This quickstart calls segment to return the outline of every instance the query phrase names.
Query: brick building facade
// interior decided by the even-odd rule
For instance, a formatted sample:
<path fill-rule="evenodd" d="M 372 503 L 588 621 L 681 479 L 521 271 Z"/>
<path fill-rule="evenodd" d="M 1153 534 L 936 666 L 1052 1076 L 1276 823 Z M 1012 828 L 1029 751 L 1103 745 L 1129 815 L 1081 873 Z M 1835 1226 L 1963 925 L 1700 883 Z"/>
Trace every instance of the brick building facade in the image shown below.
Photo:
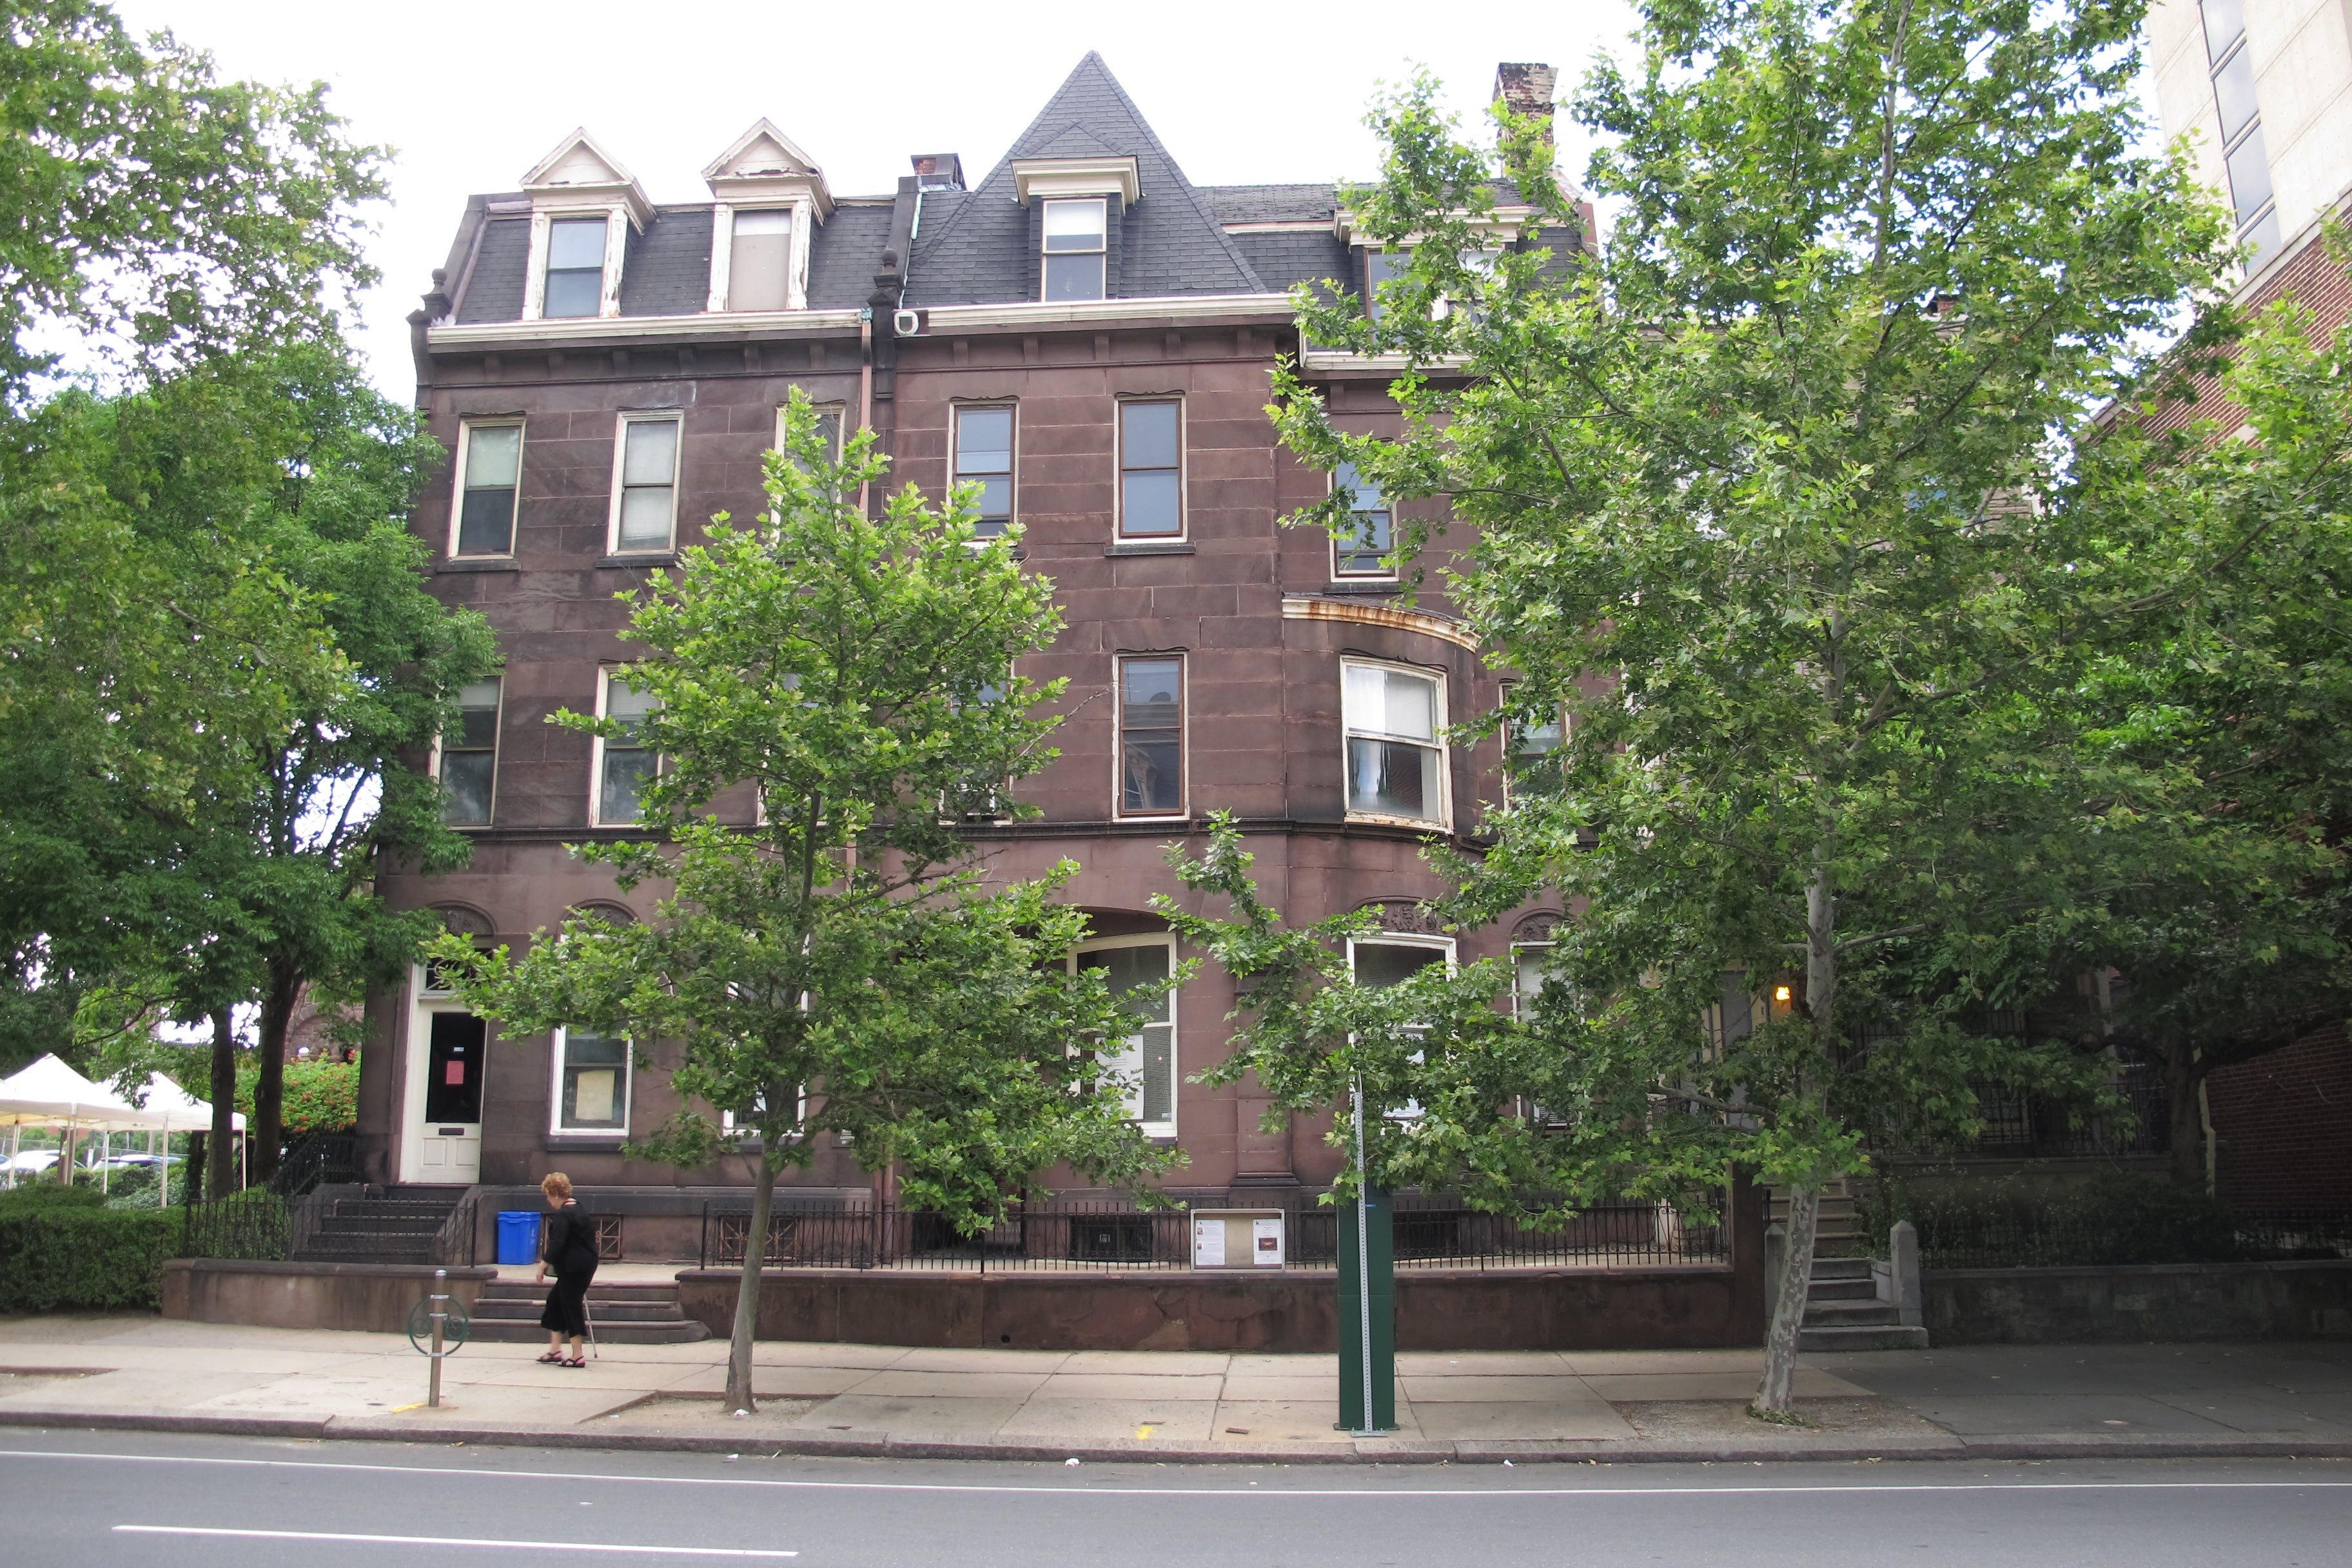
<path fill-rule="evenodd" d="M 1090 962 L 1144 975 L 1181 960 L 1150 898 L 1183 895 L 1161 857 L 1220 808 L 1239 817 L 1271 900 L 1297 921 L 1378 905 L 1391 934 L 1365 960 L 1411 967 L 1454 949 L 1414 909 L 1439 888 L 1418 854 L 1429 834 L 1469 845 L 1499 791 L 1500 745 L 1449 746 L 1444 727 L 1498 705 L 1498 679 L 1442 597 L 1409 598 L 1377 554 L 1391 521 L 1375 494 L 1359 492 L 1362 549 L 1277 522 L 1333 482 L 1279 448 L 1264 410 L 1276 356 L 1297 356 L 1346 426 L 1370 434 L 1393 426 L 1387 370 L 1300 344 L 1286 291 L 1326 277 L 1362 288 L 1368 256 L 1328 186 L 1194 187 L 1098 58 L 1089 55 L 987 176 L 967 188 L 956 155 L 922 154 L 888 196 L 835 195 L 810 155 L 763 120 L 705 169 L 711 202 L 656 207 L 614 157 L 576 132 L 510 193 L 474 198 L 414 329 L 421 409 L 453 466 L 415 512 L 439 597 L 486 615 L 507 658 L 501 679 L 468 691 L 467 723 L 432 758 L 476 853 L 457 873 L 385 878 L 386 896 L 486 939 L 521 944 L 582 906 L 650 914 L 563 846 L 633 834 L 630 781 L 646 758 L 545 722 L 556 710 L 625 713 L 623 593 L 692 542 L 711 513 L 754 510 L 782 404 L 799 388 L 848 429 L 870 425 L 905 481 L 938 497 L 958 478 L 984 483 L 986 514 L 1020 522 L 1024 568 L 1052 580 L 1067 629 L 1020 673 L 1070 681 L 1057 761 L 1022 787 L 1042 819 L 971 830 L 1000 876 L 1033 877 L 1066 856 L 1083 868 L 1067 895 L 1091 915 Z M 378 1182 L 524 1186 L 550 1169 L 656 1207 L 748 1180 L 740 1160 L 687 1173 L 628 1160 L 620 1145 L 673 1111 L 657 1042 L 647 1071 L 614 1041 L 495 1036 L 417 972 L 373 999 L 361 1100 L 366 1173 Z M 1339 1158 L 1314 1121 L 1261 1131 L 1262 1099 L 1187 1081 L 1226 1051 L 1230 982 L 1209 965 L 1129 1043 L 1144 1126 L 1191 1156 L 1171 1184 L 1193 1191 L 1326 1185 Z M 849 1203 L 868 1185 L 847 1150 L 820 1148 L 800 1184 Z M 1509 941 L 1508 931 L 1461 942 L 1463 961 Z"/>

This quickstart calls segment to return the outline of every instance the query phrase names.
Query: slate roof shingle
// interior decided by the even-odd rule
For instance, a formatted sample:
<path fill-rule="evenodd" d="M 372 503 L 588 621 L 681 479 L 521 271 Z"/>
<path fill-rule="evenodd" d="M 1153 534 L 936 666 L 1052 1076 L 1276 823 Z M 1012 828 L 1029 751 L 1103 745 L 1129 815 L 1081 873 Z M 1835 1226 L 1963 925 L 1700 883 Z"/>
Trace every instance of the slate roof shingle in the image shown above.
<path fill-rule="evenodd" d="M 1140 196 L 1121 216 L 1117 276 L 1110 281 L 1113 295 L 1123 298 L 1261 292 L 1266 288 L 1097 54 L 1090 51 L 981 184 L 940 215 L 929 195 L 910 271 L 908 303 L 920 306 L 1018 301 L 1034 297 L 1028 210 L 1019 205 L 1011 163 L 1016 159 L 1112 155 L 1136 157 Z"/>

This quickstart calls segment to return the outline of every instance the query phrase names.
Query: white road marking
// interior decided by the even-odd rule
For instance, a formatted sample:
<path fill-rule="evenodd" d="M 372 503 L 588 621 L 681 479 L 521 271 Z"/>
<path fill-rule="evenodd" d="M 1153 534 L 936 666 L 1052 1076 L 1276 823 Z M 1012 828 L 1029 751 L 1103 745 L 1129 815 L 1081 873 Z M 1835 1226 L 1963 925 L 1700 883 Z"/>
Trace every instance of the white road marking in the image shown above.
<path fill-rule="evenodd" d="M 867 1491 L 1030 1494 L 1082 1498 L 1098 1496 L 1261 1498 L 1464 1498 L 1801 1495 L 1997 1491 L 2314 1489 L 2352 1489 L 2352 1479 L 2043 1480 L 1674 1486 L 1343 1489 L 1146 1487 L 908 1482 L 557 1472 L 213 1457 L 0 1450 L 0 1458 L 286 1468 L 553 1481 Z M 2085 1456 L 2090 1462 L 2117 1463 Z"/>
<path fill-rule="evenodd" d="M 447 1547 L 765 1559 L 797 1557 L 794 1551 L 488 1539 L 159 1525 L 119 1524 L 111 1528 L 118 1532 L 159 1535 L 267 1539 L 430 1547 Z"/>

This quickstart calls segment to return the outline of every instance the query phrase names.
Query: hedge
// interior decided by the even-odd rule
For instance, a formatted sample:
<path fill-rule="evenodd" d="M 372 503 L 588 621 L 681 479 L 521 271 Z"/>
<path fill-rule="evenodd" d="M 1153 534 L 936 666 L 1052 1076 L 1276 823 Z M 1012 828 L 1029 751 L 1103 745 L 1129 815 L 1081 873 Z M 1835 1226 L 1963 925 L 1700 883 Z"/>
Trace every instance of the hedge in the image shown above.
<path fill-rule="evenodd" d="M 42 1203 L 14 1202 L 0 1207 L 0 1313 L 157 1307 L 162 1267 L 177 1250 L 183 1219 L 176 1210 L 110 1210 L 70 1200 Z"/>

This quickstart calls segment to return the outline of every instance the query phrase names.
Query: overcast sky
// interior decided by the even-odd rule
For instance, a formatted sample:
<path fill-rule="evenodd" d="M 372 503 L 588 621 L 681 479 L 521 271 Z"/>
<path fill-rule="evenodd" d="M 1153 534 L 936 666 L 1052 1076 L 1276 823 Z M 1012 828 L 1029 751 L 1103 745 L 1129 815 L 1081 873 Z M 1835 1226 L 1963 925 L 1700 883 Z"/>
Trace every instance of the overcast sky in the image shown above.
<path fill-rule="evenodd" d="M 1324 181 L 1372 174 L 1377 152 L 1360 121 L 1377 84 L 1429 67 L 1469 121 L 1486 101 L 1498 60 L 1549 61 L 1561 68 L 1564 93 L 1601 49 L 1622 47 L 1633 17 L 1624 0 L 1493 0 L 1475 5 L 1368 1 L 1328 8 L 1204 0 L 1161 4 L 833 5 L 476 0 L 431 6 L 332 5 L 277 0 L 115 0 L 134 31 L 165 28 L 214 53 L 223 74 L 277 82 L 326 81 L 356 137 L 393 147 L 392 205 L 380 214 L 374 258 L 385 281 L 366 299 L 357 338 L 383 390 L 404 398 L 414 389 L 404 320 L 445 258 L 467 194 L 507 190 L 574 125 L 583 125 L 663 203 L 709 199 L 698 172 L 756 118 L 768 116 L 820 163 L 836 195 L 889 193 L 915 151 L 954 151 L 977 182 L 1088 49 L 1098 50 L 1195 184 Z M 1569 168 L 1581 170 L 1582 150 L 1563 124 Z"/>

